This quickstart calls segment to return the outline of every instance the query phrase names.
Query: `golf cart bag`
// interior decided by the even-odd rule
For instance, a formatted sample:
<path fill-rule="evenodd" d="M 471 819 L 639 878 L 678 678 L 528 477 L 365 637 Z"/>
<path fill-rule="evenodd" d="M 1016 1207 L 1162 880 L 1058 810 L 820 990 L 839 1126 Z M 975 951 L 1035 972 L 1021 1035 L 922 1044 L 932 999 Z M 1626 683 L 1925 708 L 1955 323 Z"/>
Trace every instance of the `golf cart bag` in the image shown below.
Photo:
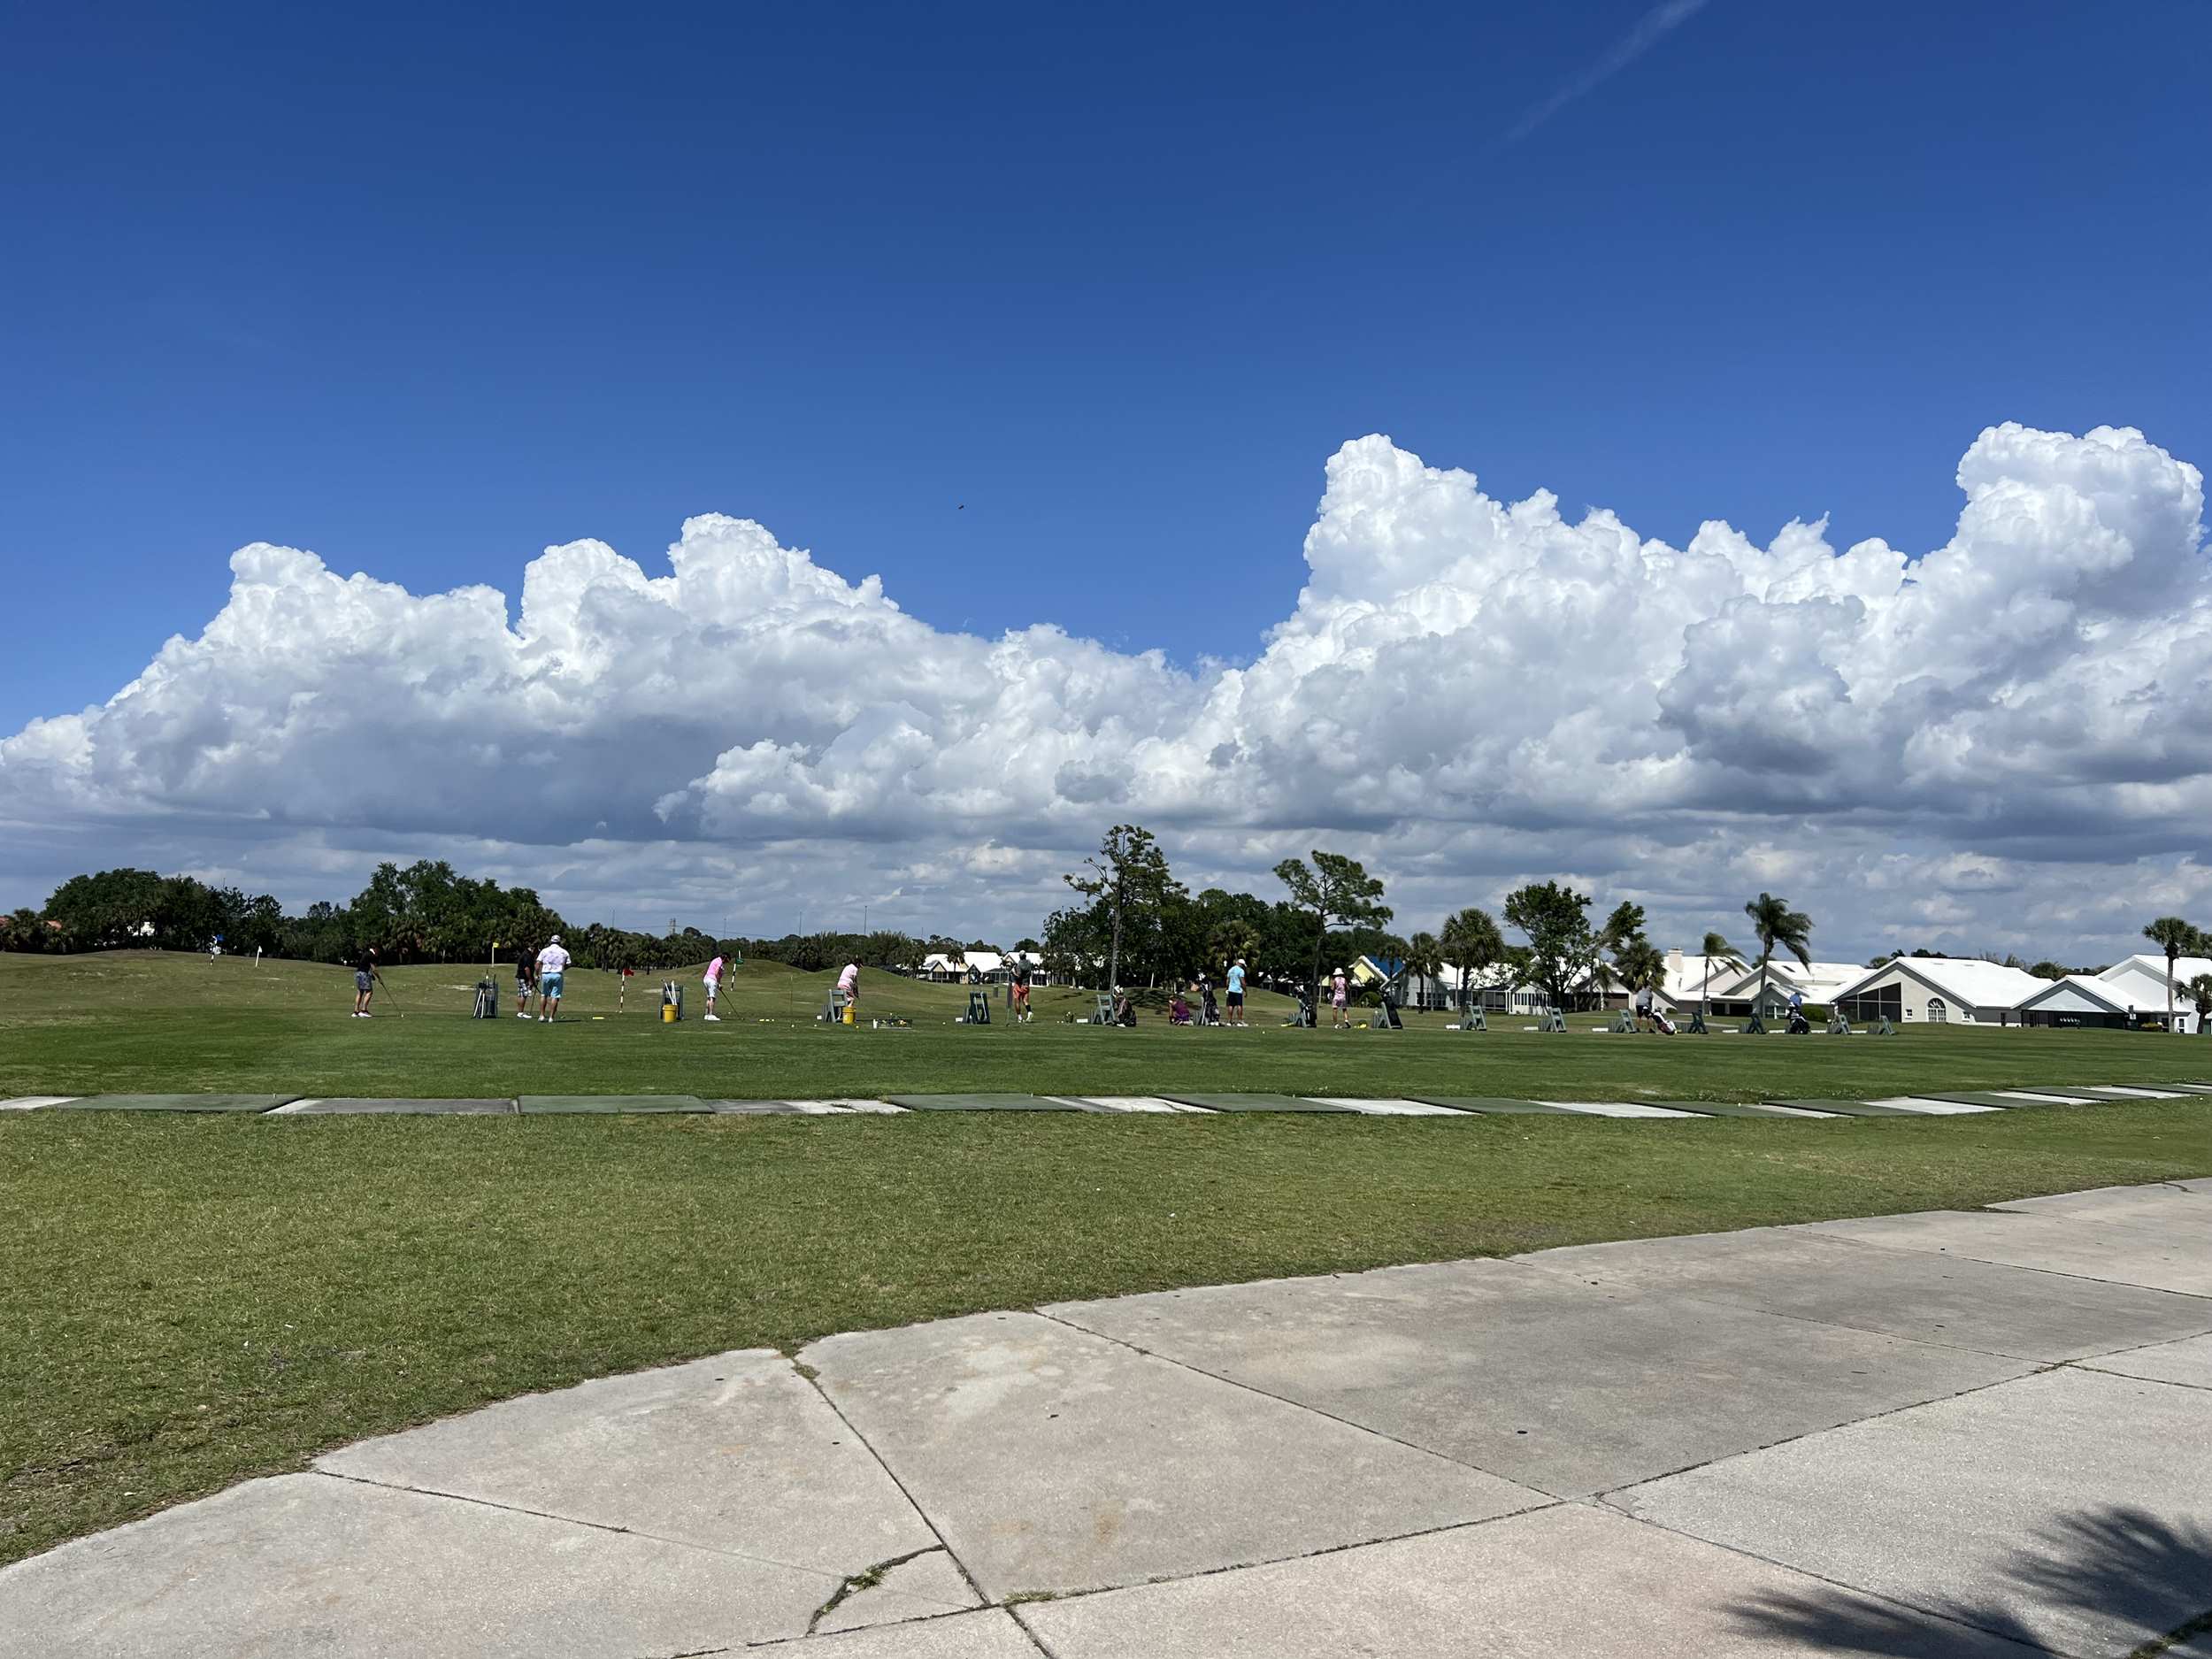
<path fill-rule="evenodd" d="M 1651 1010 L 1651 1017 L 1657 1030 L 1663 1034 L 1671 1035 L 1677 1034 L 1677 1025 L 1666 1012 L 1655 1004 Z"/>
<path fill-rule="evenodd" d="M 1386 992 L 1380 995 L 1377 1011 L 1369 1024 L 1371 1030 L 1396 1030 L 1403 1028 L 1397 1004 Z"/>
<path fill-rule="evenodd" d="M 1210 983 L 1202 988 L 1199 1023 L 1210 1026 L 1219 1026 L 1222 1023 L 1216 998 Z"/>
<path fill-rule="evenodd" d="M 501 1013 L 496 985 L 491 979 L 479 980 L 474 988 L 474 1002 L 472 1018 L 480 1019 L 496 1019 Z"/>
<path fill-rule="evenodd" d="M 1801 1011 L 1793 1010 L 1790 1012 L 1786 1029 L 1787 1034 L 1809 1034 L 1811 1028 L 1809 1023 Z"/>
<path fill-rule="evenodd" d="M 1297 998 L 1298 1008 L 1292 1018 L 1286 1023 L 1294 1027 L 1310 1029 L 1314 1027 L 1316 1023 L 1314 1005 L 1311 1000 L 1301 994 Z"/>

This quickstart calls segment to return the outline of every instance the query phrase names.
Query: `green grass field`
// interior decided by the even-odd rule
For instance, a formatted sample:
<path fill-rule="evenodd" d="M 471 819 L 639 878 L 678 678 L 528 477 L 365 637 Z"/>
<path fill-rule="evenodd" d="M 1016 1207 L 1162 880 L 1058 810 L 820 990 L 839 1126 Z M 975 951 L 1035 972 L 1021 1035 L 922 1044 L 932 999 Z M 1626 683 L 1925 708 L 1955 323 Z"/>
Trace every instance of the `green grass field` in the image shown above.
<path fill-rule="evenodd" d="M 2212 1074 L 2212 1043 L 2143 1033 L 1915 1027 L 1891 1040 L 1597 1037 L 1594 1017 L 1566 1036 L 1525 1033 L 1524 1020 L 1501 1017 L 1485 1035 L 1448 1032 L 1446 1016 L 1411 1016 L 1403 1033 L 1286 1029 L 1286 1000 L 1256 995 L 1246 1032 L 1177 1028 L 1153 1016 L 1131 1031 L 1064 1023 L 1090 999 L 1070 990 L 1040 989 L 1033 1025 L 962 1025 L 966 989 L 866 975 L 863 1014 L 897 1014 L 915 1022 L 908 1030 L 828 1029 L 815 1021 L 832 976 L 753 963 L 729 978 L 720 1025 L 700 1021 L 696 968 L 682 970 L 690 1018 L 671 1026 L 658 1020 L 657 981 L 641 976 L 620 1013 L 612 975 L 572 970 L 562 1024 L 467 1018 L 475 971 L 449 966 L 392 969 L 373 1021 L 350 1020 L 351 976 L 338 967 L 134 952 L 50 957 L 0 955 L 0 1094 L 220 1092 L 375 1095 L 679 1093 L 718 1099 L 972 1091 L 1136 1094 L 1171 1089 L 1384 1094 L 1417 1091 L 1568 1098 L 1738 1099 L 1843 1096 L 2060 1083 L 2156 1082 Z"/>
<path fill-rule="evenodd" d="M 905 1118 L 273 1118 L 68 1112 L 0 1113 L 0 1562 L 304 1459 L 325 1448 L 524 1392 L 738 1347 L 795 1347 L 820 1334 L 1051 1300 L 1525 1250 L 1553 1245 L 1991 1202 L 2034 1193 L 2212 1174 L 2212 1098 L 1929 1118 L 1659 1120 L 918 1113 Z M 2152 1079 L 2196 1070 L 2193 1041 L 2146 1036 L 1916 1032 L 1891 1042 L 1289 1032 L 1092 1031 L 1057 1025 L 829 1033 L 810 1024 L 820 980 L 749 968 L 736 1021 L 661 1028 L 649 1011 L 556 1027 L 461 1018 L 471 975 L 428 969 L 392 976 L 408 1020 L 349 1021 L 349 981 L 334 971 L 142 956 L 0 960 L 0 1093 L 194 1089 L 458 1094 L 657 1088 L 719 1095 L 935 1088 L 1342 1088 L 1719 1095 L 2084 1079 Z M 944 1021 L 965 1002 L 958 990 L 901 987 L 906 1008 Z M 576 976 L 584 1011 L 612 993 L 596 976 Z"/>

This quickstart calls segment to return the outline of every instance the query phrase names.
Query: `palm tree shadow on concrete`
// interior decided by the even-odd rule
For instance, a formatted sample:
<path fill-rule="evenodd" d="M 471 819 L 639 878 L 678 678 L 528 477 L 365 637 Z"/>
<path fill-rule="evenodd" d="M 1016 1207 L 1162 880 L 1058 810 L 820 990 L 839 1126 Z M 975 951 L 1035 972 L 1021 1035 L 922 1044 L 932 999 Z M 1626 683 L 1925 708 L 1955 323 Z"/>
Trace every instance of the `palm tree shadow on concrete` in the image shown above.
<path fill-rule="evenodd" d="M 1761 1595 L 1736 1609 L 1737 1619 L 1752 1633 L 1824 1653 L 1881 1655 L 1887 1659 L 1922 1659 L 1947 1649 L 1931 1647 L 1927 1612 L 2040 1652 L 2150 1659 L 2212 1631 L 2212 1530 L 2190 1521 L 2170 1522 L 2139 1509 L 2113 1506 L 2053 1522 L 2004 1569 L 1986 1595 L 1919 1601 L 1920 1611 L 1888 1608 L 1841 1591 Z"/>

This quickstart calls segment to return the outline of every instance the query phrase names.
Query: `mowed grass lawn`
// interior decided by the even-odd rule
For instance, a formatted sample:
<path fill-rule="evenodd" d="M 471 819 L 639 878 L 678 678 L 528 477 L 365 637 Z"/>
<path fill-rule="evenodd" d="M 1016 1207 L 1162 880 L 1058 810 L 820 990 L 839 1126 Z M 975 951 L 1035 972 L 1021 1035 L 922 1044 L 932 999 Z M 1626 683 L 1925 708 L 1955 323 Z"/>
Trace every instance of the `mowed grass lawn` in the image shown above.
<path fill-rule="evenodd" d="M 296 1468 L 320 1449 L 534 1389 L 743 1346 L 792 1348 L 820 1334 L 1063 1298 L 1520 1251 L 1558 1244 L 1990 1202 L 2038 1192 L 2212 1174 L 2212 1101 L 2197 1099 L 1923 1119 L 1624 1121 L 1592 1118 L 1141 1118 L 949 1113 L 875 1119 L 727 1117 L 296 1118 L 34 1111 L 0 1118 L 0 1561 L 261 1473 Z M 456 1018 L 357 1023 L 328 1010 L 332 976 L 286 969 L 283 998 L 165 983 L 204 963 L 88 959 L 50 979 L 0 973 L 1 1089 L 192 1087 L 467 1093 L 650 1087 L 623 1066 L 687 1092 L 826 1092 L 900 1087 L 1154 1087 L 1165 1068 L 1223 1087 L 1398 1087 L 1421 1068 L 1486 1093 L 1512 1067 L 1528 1087 L 1694 1094 L 1683 1056 L 1701 1054 L 1721 1093 L 1760 1088 L 1726 1068 L 1929 1066 L 1974 1083 L 2177 1074 L 2201 1051 L 2185 1039 L 1914 1033 L 1890 1044 L 1357 1033 L 1012 1031 L 883 1033 L 633 1024 L 486 1027 Z M 180 1072 L 162 1054 L 197 1028 L 207 1034 Z M 119 995 L 79 1007 L 88 972 Z M 42 1008 L 23 992 L 33 981 L 64 990 Z"/>
<path fill-rule="evenodd" d="M 1256 995 L 1245 1032 L 1177 1028 L 1149 1014 L 1132 1031 L 1065 1023 L 1091 999 L 1066 989 L 1040 989 L 1033 1025 L 1008 1025 L 1001 1002 L 988 1027 L 958 1025 L 967 990 L 866 974 L 862 1011 L 911 1018 L 909 1030 L 833 1029 L 815 1021 L 832 976 L 753 963 L 730 976 L 720 1025 L 703 1022 L 696 967 L 682 969 L 688 1018 L 662 1025 L 657 979 L 640 975 L 620 1012 L 613 975 L 572 970 L 559 1025 L 512 1019 L 510 970 L 497 975 L 508 1015 L 490 1023 L 466 1018 L 479 967 L 392 969 L 373 1020 L 350 1019 L 351 975 L 335 967 L 134 951 L 58 958 L 0 955 L 0 1094 L 202 1092 L 440 1096 L 677 1093 L 714 1099 L 979 1091 L 1145 1094 L 1168 1089 L 1368 1094 L 1419 1092 L 1566 1098 L 1739 1099 L 1844 1096 L 2060 1083 L 2156 1082 L 2212 1074 L 2212 1042 L 2142 1033 L 1910 1028 L 1893 1039 L 1599 1036 L 1592 1016 L 1567 1035 L 1538 1035 L 1502 1015 L 1487 1034 L 1453 1033 L 1445 1016 L 1410 1016 L 1402 1033 L 1286 1029 L 1287 1000 Z"/>

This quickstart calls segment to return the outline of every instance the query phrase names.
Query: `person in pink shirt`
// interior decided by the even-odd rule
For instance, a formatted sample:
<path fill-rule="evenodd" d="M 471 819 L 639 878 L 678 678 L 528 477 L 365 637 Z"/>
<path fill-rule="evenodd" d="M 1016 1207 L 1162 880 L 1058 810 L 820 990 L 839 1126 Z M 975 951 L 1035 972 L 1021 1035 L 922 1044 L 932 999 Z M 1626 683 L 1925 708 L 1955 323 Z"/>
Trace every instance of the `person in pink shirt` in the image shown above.
<path fill-rule="evenodd" d="M 1331 995 L 1337 1025 L 1340 1028 L 1348 1028 L 1350 1025 L 1348 1011 L 1348 988 L 1345 971 L 1341 967 L 1333 973 L 1331 982 Z"/>
<path fill-rule="evenodd" d="M 721 978 L 725 966 L 725 958 L 718 952 L 707 966 L 703 974 L 706 1010 L 703 1018 L 707 1021 L 719 1023 L 715 1009 Z"/>
<path fill-rule="evenodd" d="M 859 970 L 856 963 L 849 963 L 843 969 L 837 982 L 836 988 L 846 1006 L 855 1010 L 851 1018 L 856 1021 L 856 1007 L 858 997 L 858 979 Z"/>

